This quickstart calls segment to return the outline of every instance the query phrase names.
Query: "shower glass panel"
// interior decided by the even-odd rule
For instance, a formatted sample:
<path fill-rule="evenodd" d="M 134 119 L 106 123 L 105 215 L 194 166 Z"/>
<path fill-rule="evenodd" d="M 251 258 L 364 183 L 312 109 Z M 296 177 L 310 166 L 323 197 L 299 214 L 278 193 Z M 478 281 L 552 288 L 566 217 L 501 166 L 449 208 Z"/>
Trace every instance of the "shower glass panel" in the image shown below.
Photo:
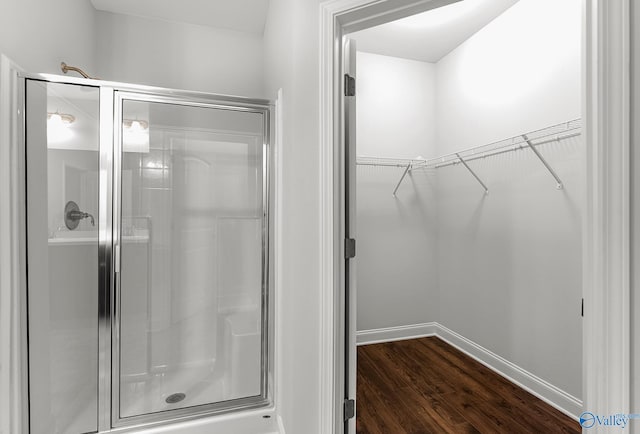
<path fill-rule="evenodd" d="M 266 158 L 265 135 L 268 123 L 266 112 L 222 106 L 189 103 L 134 94 L 119 94 L 117 105 L 121 119 L 116 150 L 121 156 L 121 174 L 119 178 L 119 231 L 120 271 L 116 297 L 118 339 L 114 344 L 114 358 L 118 372 L 114 377 L 115 401 L 120 420 L 154 420 L 154 413 L 172 411 L 180 414 L 189 408 L 226 409 L 264 401 L 266 394 L 266 232 Z"/>
<path fill-rule="evenodd" d="M 98 407 L 98 270 L 99 264 L 98 241 L 99 91 L 96 87 L 27 80 L 25 92 L 26 117 L 27 225 L 29 365 L 30 434 L 68 433 L 73 434 L 97 431 Z"/>

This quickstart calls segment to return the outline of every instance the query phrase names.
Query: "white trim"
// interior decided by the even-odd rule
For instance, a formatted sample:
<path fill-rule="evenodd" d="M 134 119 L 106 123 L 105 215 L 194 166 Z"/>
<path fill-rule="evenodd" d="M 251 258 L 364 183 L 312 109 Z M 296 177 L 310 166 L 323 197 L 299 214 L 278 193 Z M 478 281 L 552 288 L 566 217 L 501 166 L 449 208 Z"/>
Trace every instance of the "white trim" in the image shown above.
<path fill-rule="evenodd" d="M 404 340 L 435 336 L 437 332 L 438 323 L 434 322 L 427 323 L 376 329 L 358 331 L 356 341 L 358 346 L 397 341 Z"/>
<path fill-rule="evenodd" d="M 10 318 L 11 314 L 11 292 L 12 284 L 11 251 L 10 244 L 4 243 L 5 237 L 10 237 L 11 231 L 11 219 L 9 208 L 5 206 L 0 208 L 0 434 L 11 433 L 10 424 L 11 419 L 8 413 L 11 400 L 10 393 L 10 386 L 11 328 Z M 0 203 L 8 203 L 4 200 L 11 197 L 9 186 L 11 178 L 9 167 L 11 135 L 9 126 L 11 118 L 8 114 L 11 106 L 9 93 L 6 89 L 10 87 L 9 69 L 6 58 L 3 54 L 0 58 L 0 165 Z"/>
<path fill-rule="evenodd" d="M 585 0 L 584 112 L 587 153 L 587 197 L 584 230 L 583 291 L 585 302 L 585 314 L 583 332 L 583 385 L 585 409 L 596 414 L 629 413 L 630 409 L 630 265 L 630 157 L 630 104 L 629 100 L 630 78 L 630 27 L 629 0 Z M 596 432 L 605 432 L 607 427 L 595 426 Z"/>
<path fill-rule="evenodd" d="M 278 88 L 274 111 L 274 138 L 271 153 L 273 173 L 273 218 L 274 226 L 273 243 L 274 269 L 273 283 L 274 287 L 272 291 L 274 307 L 274 372 L 275 382 L 271 381 L 274 388 L 274 403 L 280 434 L 285 434 L 284 424 L 280 413 L 283 400 L 282 396 L 285 389 L 283 382 L 283 347 L 283 329 L 282 322 L 279 318 L 284 310 L 284 301 L 282 294 L 283 258 L 282 252 L 283 240 L 283 213 L 282 209 L 283 181 L 282 171 L 283 165 L 283 90 Z"/>
<path fill-rule="evenodd" d="M 435 336 L 464 353 L 506 379 L 577 421 L 583 410 L 583 402 L 577 398 L 548 382 L 465 337 L 436 322 L 361 331 L 357 332 L 358 345 L 365 345 Z"/>
<path fill-rule="evenodd" d="M 17 73 L 22 70 L 6 56 L 0 53 L 0 205 L 0 270 L 0 433 L 6 434 L 22 432 L 22 372 L 21 368 L 22 334 L 20 323 L 22 274 L 20 260 L 20 222 L 19 189 L 21 184 L 18 177 L 20 172 L 19 155 L 17 107 Z"/>
<path fill-rule="evenodd" d="M 319 53 L 321 69 L 319 90 L 320 112 L 319 120 L 320 180 L 319 191 L 321 215 L 319 220 L 321 239 L 320 265 L 321 311 L 321 352 L 319 383 L 320 397 L 320 433 L 341 433 L 341 428 L 338 422 L 337 411 L 339 403 L 339 386 L 342 382 L 343 368 L 338 361 L 339 347 L 341 340 L 339 336 L 340 310 L 336 309 L 337 295 L 334 291 L 339 291 L 339 280 L 334 265 L 336 260 L 334 219 L 336 211 L 334 209 L 334 144 L 336 137 L 334 122 L 336 115 L 334 111 L 334 28 L 335 16 L 338 11 L 333 3 L 322 3 L 320 7 L 320 49 Z"/>
<path fill-rule="evenodd" d="M 334 395 L 336 382 L 334 377 L 335 357 L 334 353 L 335 347 L 334 326 L 335 316 L 333 307 L 334 303 L 334 276 L 333 263 L 334 259 L 333 244 L 333 194 L 332 187 L 333 167 L 331 162 L 333 157 L 332 141 L 333 121 L 332 115 L 326 117 L 324 113 L 331 104 L 332 99 L 329 94 L 333 87 L 332 74 L 321 70 L 319 97 L 321 106 L 319 123 L 320 157 L 320 192 L 319 192 L 321 215 L 319 220 L 321 241 L 320 265 L 321 315 L 320 333 L 321 357 L 319 366 L 320 416 L 320 421 L 319 433 L 334 433 L 335 414 L 334 409 L 336 399 Z M 322 30 L 329 26 L 331 14 L 321 6 L 320 17 L 321 38 L 320 57 L 320 64 L 326 67 L 333 62 L 325 58 L 332 56 L 332 45 L 326 41 L 326 36 L 322 34 Z"/>

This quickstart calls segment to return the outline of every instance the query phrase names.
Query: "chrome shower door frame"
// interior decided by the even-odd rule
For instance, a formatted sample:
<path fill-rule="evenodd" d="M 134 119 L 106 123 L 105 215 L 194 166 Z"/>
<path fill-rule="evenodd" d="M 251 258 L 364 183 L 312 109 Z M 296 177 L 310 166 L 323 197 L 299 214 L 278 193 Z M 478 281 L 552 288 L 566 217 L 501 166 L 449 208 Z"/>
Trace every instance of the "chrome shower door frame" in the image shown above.
<path fill-rule="evenodd" d="M 270 109 L 268 105 L 227 101 L 182 95 L 157 93 L 144 93 L 130 89 L 116 89 L 114 97 L 114 174 L 121 175 L 123 148 L 121 127 L 123 118 L 123 101 L 155 103 L 204 108 L 259 114 L 263 116 L 262 164 L 262 268 L 261 313 L 262 317 L 261 330 L 261 395 L 225 401 L 132 416 L 124 418 L 119 415 L 120 401 L 120 317 L 117 303 L 121 300 L 120 260 L 121 252 L 122 185 L 121 176 L 114 176 L 113 214 L 114 218 L 113 227 L 114 271 L 112 325 L 113 335 L 111 351 L 113 364 L 111 370 L 112 374 L 111 389 L 112 427 L 117 428 L 121 427 L 147 425 L 167 421 L 168 417 L 172 419 L 180 419 L 205 416 L 213 414 L 224 413 L 240 409 L 267 407 L 271 403 L 269 385 L 271 364 L 269 358 L 270 335 L 269 330 L 269 197 L 269 159 Z"/>
<path fill-rule="evenodd" d="M 196 419 L 233 411 L 270 407 L 273 402 L 273 353 L 271 349 L 273 335 L 271 300 L 269 248 L 269 202 L 271 154 L 270 145 L 273 105 L 267 100 L 238 97 L 97 80 L 44 74 L 21 73 L 19 99 L 21 110 L 22 130 L 25 123 L 25 95 L 27 79 L 48 83 L 90 86 L 99 89 L 99 185 L 98 252 L 99 264 L 98 349 L 98 432 L 124 432 L 163 425 L 168 423 Z M 121 235 L 121 200 L 122 136 L 122 103 L 126 100 L 228 110 L 259 114 L 263 116 L 262 159 L 262 220 L 261 347 L 261 368 L 260 395 L 232 400 L 121 418 L 119 412 L 119 371 L 120 341 L 119 326 L 120 314 L 117 303 L 120 298 L 119 254 Z M 29 397 L 28 358 L 28 340 L 26 332 L 23 337 L 24 359 L 24 396 Z M 23 131 L 22 149 L 26 149 L 26 135 Z M 29 412 L 29 404 L 25 403 L 25 410 Z"/>

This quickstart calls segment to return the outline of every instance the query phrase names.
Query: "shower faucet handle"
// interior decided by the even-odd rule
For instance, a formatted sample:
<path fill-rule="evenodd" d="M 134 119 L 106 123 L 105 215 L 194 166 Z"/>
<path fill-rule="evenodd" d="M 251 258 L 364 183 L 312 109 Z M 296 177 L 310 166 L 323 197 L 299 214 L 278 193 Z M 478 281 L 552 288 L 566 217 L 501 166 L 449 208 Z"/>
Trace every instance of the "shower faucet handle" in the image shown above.
<path fill-rule="evenodd" d="M 84 219 L 89 218 L 92 226 L 95 226 L 95 221 L 94 217 L 90 214 L 86 212 L 80 211 L 78 205 L 73 201 L 68 201 L 65 207 L 64 214 L 64 218 L 66 227 L 70 230 L 74 230 L 79 226 L 79 221 Z"/>
<path fill-rule="evenodd" d="M 94 217 L 90 214 L 85 212 L 77 211 L 72 211 L 70 217 L 70 218 L 75 219 L 81 220 L 86 218 L 90 218 L 91 225 L 95 227 L 95 222 Z"/>

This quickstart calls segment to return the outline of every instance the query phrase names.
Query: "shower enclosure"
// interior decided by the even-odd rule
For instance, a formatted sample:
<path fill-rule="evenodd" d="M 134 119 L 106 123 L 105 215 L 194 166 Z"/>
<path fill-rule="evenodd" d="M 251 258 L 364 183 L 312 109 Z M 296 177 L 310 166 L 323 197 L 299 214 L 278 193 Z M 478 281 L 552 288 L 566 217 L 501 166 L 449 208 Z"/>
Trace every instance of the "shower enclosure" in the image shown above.
<path fill-rule="evenodd" d="M 25 75 L 22 79 L 27 220 L 27 297 L 29 427 L 32 434 L 100 432 L 161 423 L 271 404 L 268 211 L 270 108 L 269 102 L 46 75 Z"/>

